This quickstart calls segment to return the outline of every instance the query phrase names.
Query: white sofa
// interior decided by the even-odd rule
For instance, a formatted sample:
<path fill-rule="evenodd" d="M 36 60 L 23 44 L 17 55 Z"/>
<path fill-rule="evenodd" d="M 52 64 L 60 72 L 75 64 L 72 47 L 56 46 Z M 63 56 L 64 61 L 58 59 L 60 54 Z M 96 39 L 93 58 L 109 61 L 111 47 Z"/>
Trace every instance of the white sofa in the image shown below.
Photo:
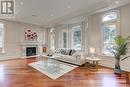
<path fill-rule="evenodd" d="M 83 65 L 85 62 L 85 55 L 84 57 L 83 53 L 75 51 L 76 50 L 70 49 L 61 48 L 55 51 L 55 52 L 51 58 L 53 58 L 53 57 L 53 56 L 57 56 L 58 57 L 54 57 L 55 58 L 53 59 L 59 60 L 65 62 L 66 62 L 77 65 Z M 73 50 L 74 52 L 73 51 L 71 55 L 70 50 Z M 63 51 L 64 51 L 64 52 L 63 53 Z"/>

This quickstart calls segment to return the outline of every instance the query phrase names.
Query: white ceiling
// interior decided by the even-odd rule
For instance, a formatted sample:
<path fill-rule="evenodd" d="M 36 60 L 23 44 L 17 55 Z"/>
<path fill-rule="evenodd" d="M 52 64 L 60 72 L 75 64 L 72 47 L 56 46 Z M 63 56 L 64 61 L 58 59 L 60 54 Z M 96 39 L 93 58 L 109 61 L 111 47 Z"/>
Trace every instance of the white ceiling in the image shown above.
<path fill-rule="evenodd" d="M 111 4 L 113 0 L 15 0 L 16 6 L 16 15 L 14 19 L 12 19 L 10 20 L 17 21 L 28 23 L 35 24 L 43 26 L 47 26 L 55 24 L 61 22 L 62 20 L 66 20 L 66 19 L 81 15 L 87 13 L 95 11 L 106 7 L 110 4 Z M 130 1 L 130 0 L 120 0 L 122 1 L 126 3 L 126 2 Z"/>

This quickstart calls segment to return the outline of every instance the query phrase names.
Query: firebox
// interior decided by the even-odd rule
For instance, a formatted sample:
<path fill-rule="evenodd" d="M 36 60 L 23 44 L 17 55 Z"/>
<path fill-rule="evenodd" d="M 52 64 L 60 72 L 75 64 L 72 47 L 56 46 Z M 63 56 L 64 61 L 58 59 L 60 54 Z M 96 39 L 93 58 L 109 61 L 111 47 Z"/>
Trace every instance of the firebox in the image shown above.
<path fill-rule="evenodd" d="M 32 56 L 36 55 L 36 47 L 27 47 L 26 50 L 26 56 Z"/>

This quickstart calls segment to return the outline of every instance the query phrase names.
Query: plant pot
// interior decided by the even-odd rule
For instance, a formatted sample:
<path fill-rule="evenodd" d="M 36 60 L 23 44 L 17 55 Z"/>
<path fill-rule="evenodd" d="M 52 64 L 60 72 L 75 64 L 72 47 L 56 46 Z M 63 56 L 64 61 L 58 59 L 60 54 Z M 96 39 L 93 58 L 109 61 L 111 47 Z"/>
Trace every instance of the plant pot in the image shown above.
<path fill-rule="evenodd" d="M 120 60 L 116 59 L 115 67 L 114 70 L 115 74 L 121 75 L 122 69 L 121 71 L 120 64 Z"/>
<path fill-rule="evenodd" d="M 120 75 L 121 75 L 121 71 L 122 73 L 121 69 L 114 69 L 115 74 Z"/>

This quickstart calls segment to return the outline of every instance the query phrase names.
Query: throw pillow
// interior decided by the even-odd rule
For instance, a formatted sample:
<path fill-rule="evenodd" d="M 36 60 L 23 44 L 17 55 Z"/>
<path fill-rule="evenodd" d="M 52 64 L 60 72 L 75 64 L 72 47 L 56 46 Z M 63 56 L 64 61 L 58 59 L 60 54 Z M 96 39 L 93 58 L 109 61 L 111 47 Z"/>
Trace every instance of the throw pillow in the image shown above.
<path fill-rule="evenodd" d="M 71 52 L 71 56 L 77 51 L 73 49 Z"/>
<path fill-rule="evenodd" d="M 56 49 L 55 52 L 56 53 L 60 53 L 60 49 Z"/>
<path fill-rule="evenodd" d="M 68 55 L 73 56 L 71 55 L 72 51 L 71 48 L 69 51 L 68 49 Z"/>
<path fill-rule="evenodd" d="M 61 52 L 61 54 L 66 55 L 67 55 L 67 50 L 66 49 L 62 49 Z"/>

